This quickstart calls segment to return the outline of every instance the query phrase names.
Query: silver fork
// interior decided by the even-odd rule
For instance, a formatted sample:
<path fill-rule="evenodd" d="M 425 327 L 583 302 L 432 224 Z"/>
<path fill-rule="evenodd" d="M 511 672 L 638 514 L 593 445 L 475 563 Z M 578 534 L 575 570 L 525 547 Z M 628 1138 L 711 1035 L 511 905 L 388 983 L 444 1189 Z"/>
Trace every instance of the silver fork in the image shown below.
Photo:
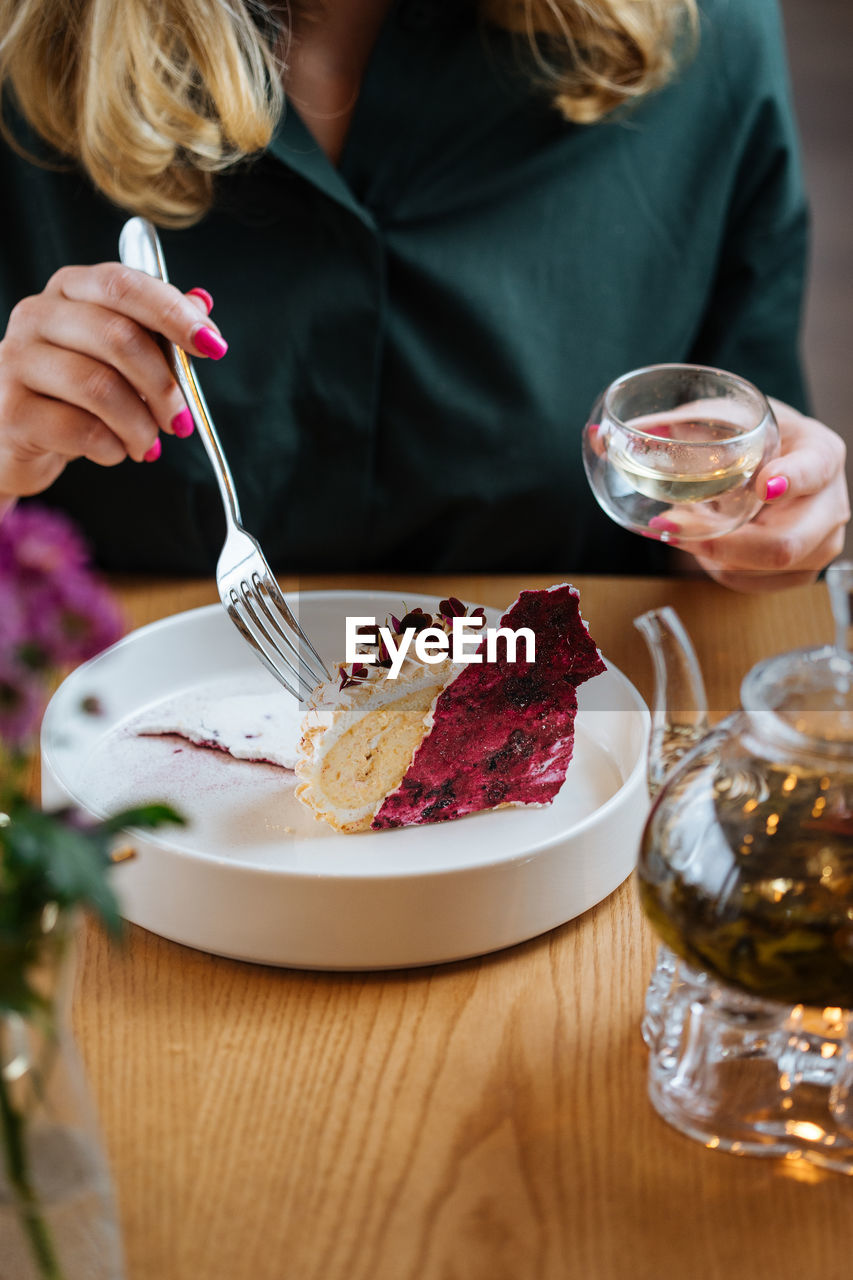
<path fill-rule="evenodd" d="M 272 675 L 300 701 L 330 675 L 312 643 L 297 622 L 283 596 L 257 540 L 245 530 L 231 472 L 192 365 L 186 353 L 175 344 L 163 341 L 163 346 L 216 475 L 224 509 L 227 533 L 217 566 L 216 579 L 221 601 L 236 627 Z M 119 240 L 120 261 L 167 282 L 168 278 L 163 252 L 155 227 L 147 220 L 136 216 L 124 225 Z M 308 661 L 307 649 L 314 661 Z"/>

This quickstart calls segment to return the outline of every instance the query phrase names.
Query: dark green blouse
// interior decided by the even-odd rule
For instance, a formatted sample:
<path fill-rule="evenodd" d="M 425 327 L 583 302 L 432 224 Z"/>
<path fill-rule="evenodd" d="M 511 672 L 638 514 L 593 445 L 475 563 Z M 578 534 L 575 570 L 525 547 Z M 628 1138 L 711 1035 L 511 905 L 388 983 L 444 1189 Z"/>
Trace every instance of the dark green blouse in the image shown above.
<path fill-rule="evenodd" d="M 596 395 L 615 375 L 647 363 L 688 360 L 728 367 L 796 406 L 804 400 L 796 349 L 806 222 L 776 0 L 705 0 L 699 49 L 675 82 L 628 114 L 589 127 L 567 124 L 532 85 L 507 35 L 482 29 L 471 5 L 453 0 L 400 0 L 387 20 L 372 56 L 339 169 L 332 167 L 291 109 L 267 153 L 220 180 L 215 210 L 196 227 L 163 235 L 172 280 L 182 288 L 207 287 L 230 352 L 221 362 L 198 362 L 199 374 L 233 469 L 247 525 L 278 569 L 596 572 L 661 571 L 666 550 L 617 528 L 598 509 L 587 488 L 580 455 L 580 431 Z M 46 496 L 81 520 L 107 567 L 205 573 L 214 565 L 224 532 L 218 495 L 200 441 L 166 438 L 159 463 L 106 469 L 76 461 Z M 40 288 L 59 265 L 115 259 L 123 215 L 93 192 L 84 178 L 29 165 L 5 148 L 0 155 L 2 251 L 0 310 Z"/>

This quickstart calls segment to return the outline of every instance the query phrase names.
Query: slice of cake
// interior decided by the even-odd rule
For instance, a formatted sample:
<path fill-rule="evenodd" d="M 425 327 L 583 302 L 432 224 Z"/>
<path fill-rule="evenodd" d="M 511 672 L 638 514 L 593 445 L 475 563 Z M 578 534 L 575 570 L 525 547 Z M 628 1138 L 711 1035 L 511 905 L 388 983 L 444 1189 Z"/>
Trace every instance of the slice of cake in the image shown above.
<path fill-rule="evenodd" d="M 396 678 L 388 678 L 389 660 L 379 637 L 373 646 L 375 663 L 338 667 L 338 679 L 317 686 L 305 717 L 296 772 L 301 781 L 296 788 L 297 797 L 338 831 L 351 832 L 367 829 L 386 795 L 399 785 L 426 730 L 426 719 L 439 693 L 462 668 L 448 657 L 433 665 L 419 661 L 411 646 Z M 440 613 L 435 619 L 418 609 L 398 620 L 389 616 L 386 623 L 398 637 L 408 628 L 419 629 L 436 625 L 448 628 Z"/>
<path fill-rule="evenodd" d="M 448 657 L 430 666 L 409 653 L 396 679 L 387 679 L 387 664 L 341 668 L 338 682 L 318 686 L 303 724 L 296 795 L 337 830 L 351 832 L 436 822 L 506 805 L 543 805 L 551 802 L 563 784 L 572 754 L 578 685 L 605 668 L 581 617 L 577 590 L 564 583 L 546 590 L 523 592 L 499 622 L 501 628 L 528 628 L 535 634 L 535 659 L 510 661 L 507 647 L 498 643 L 494 660 L 463 664 Z M 447 631 L 462 606 L 455 601 L 443 601 L 438 619 L 410 613 L 395 628 L 443 625 Z M 485 639 L 476 652 L 485 658 Z M 378 660 L 387 661 L 377 641 Z"/>

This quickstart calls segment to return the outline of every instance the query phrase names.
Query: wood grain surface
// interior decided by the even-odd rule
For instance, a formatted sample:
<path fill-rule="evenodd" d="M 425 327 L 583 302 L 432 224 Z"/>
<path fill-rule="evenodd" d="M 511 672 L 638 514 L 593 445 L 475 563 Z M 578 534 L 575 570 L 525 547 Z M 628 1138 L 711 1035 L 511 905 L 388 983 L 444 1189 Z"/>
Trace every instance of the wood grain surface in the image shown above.
<path fill-rule="evenodd" d="M 709 1152 L 659 1121 L 646 1098 L 646 1056 L 638 1025 L 655 948 L 629 881 L 601 905 L 549 934 L 497 954 L 456 964 L 389 973 L 330 974 L 279 970 L 210 957 L 130 927 L 122 946 L 107 942 L 93 926 L 84 933 L 74 1021 L 91 1078 L 119 1195 L 130 1280 L 629 1280 L 764 1280 L 846 1280 L 853 1265 L 853 1212 L 850 1180 L 805 1165 Z M 715 716 L 736 704 L 740 679 L 756 660 L 791 647 L 826 642 L 832 631 L 823 586 L 760 597 L 738 596 L 708 582 L 577 578 L 584 615 L 601 650 L 649 696 L 650 664 L 631 619 L 648 608 L 673 603 L 696 641 Z M 216 599 L 211 583 L 116 580 L 132 626 Z M 501 606 L 525 586 L 549 585 L 545 578 L 373 578 L 356 585 L 430 592 Z M 283 584 L 303 588 L 357 584 L 314 577 Z"/>

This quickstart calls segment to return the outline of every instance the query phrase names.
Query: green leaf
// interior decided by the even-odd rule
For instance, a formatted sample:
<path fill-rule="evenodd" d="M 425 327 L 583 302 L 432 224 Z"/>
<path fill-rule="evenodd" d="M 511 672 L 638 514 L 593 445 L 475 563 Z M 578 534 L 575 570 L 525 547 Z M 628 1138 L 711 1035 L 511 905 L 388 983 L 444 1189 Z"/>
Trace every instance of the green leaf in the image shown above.
<path fill-rule="evenodd" d="M 62 909 L 80 904 L 92 908 L 110 929 L 117 930 L 120 924 L 117 900 L 105 874 L 109 859 L 104 836 L 97 831 L 81 831 L 68 825 L 55 815 L 27 807 L 13 811 L 12 820 L 3 830 L 4 849 L 10 868 L 21 872 L 22 897 L 30 904 L 56 902 Z"/>
<path fill-rule="evenodd" d="M 16 1013 L 31 1022 L 43 1021 L 50 1016 L 52 1007 L 49 1001 L 27 981 L 27 970 L 8 970 L 0 975 L 0 1013 Z"/>
<path fill-rule="evenodd" d="M 112 865 L 111 850 L 116 833 L 127 826 L 151 829 L 165 824 L 184 825 L 184 818 L 169 805 L 156 803 L 130 808 L 114 815 L 102 822 L 87 824 L 84 817 L 70 809 L 47 814 L 16 796 L 8 811 L 9 821 L 0 827 L 0 1008 L 24 1010 L 31 1004 L 32 994 L 25 985 L 25 972 L 32 947 L 39 939 L 43 907 L 53 902 L 61 911 L 79 906 L 93 910 L 110 931 L 118 934 L 121 924 L 118 903 L 108 875 Z"/>
<path fill-rule="evenodd" d="M 19 944 L 5 945 L 0 939 L 0 1012 L 16 1012 L 27 1017 L 40 997 L 30 986 L 28 980 L 28 968 L 32 957 L 29 947 Z"/>
<path fill-rule="evenodd" d="M 186 819 L 177 811 L 166 803 L 152 803 L 146 805 L 129 808 L 111 816 L 100 824 L 100 829 L 111 835 L 129 826 L 151 829 L 170 824 L 186 826 Z"/>

